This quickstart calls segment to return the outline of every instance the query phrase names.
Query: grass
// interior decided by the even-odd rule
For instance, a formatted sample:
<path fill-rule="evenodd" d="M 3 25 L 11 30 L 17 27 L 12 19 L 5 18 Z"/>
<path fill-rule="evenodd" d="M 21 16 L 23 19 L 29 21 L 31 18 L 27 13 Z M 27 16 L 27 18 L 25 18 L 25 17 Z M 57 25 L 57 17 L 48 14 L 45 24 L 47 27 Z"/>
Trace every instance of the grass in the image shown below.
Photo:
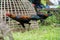
<path fill-rule="evenodd" d="M 60 40 L 60 27 L 55 27 L 50 25 L 48 26 L 40 26 L 40 28 L 35 30 L 32 30 L 28 32 L 29 31 L 23 32 L 25 33 L 17 32 L 13 33 L 14 40 Z"/>
<path fill-rule="evenodd" d="M 53 24 L 53 23 L 57 23 L 60 22 L 60 20 L 57 20 L 55 15 L 54 15 L 50 17 L 45 20 L 45 21 L 49 23 L 49 24 L 46 25 L 48 26 L 44 25 L 40 25 L 40 28 L 38 29 L 27 31 L 23 33 L 19 32 L 14 32 L 13 34 L 14 40 L 60 40 L 60 26 L 55 27 Z M 45 12 L 45 11 L 44 10 L 44 12 Z M 57 18 L 58 18 L 58 17 L 57 16 Z M 51 24 L 52 24 L 52 25 L 51 26 Z"/>

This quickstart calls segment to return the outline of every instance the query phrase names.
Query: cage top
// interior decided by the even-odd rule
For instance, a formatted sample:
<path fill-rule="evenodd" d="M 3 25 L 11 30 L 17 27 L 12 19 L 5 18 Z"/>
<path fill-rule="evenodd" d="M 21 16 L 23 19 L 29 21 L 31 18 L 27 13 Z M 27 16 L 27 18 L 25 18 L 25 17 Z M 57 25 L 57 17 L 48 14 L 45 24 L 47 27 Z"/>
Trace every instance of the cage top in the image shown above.
<path fill-rule="evenodd" d="M 28 0 L 0 0 L 0 10 L 2 10 L 3 12 L 3 10 L 7 11 L 11 13 L 15 13 L 17 15 L 30 15 L 28 16 L 33 15 L 37 14 L 36 13 L 33 6 L 31 4 Z"/>

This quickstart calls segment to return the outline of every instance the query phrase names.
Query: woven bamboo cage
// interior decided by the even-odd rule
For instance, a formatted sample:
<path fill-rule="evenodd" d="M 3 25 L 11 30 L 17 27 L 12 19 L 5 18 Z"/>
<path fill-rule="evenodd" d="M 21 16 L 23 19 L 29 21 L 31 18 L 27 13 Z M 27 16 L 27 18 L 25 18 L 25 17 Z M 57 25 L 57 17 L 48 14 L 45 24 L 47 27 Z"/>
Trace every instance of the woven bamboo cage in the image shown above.
<path fill-rule="evenodd" d="M 0 15 L 2 16 L 0 16 L 2 19 L 3 20 L 6 22 L 6 14 L 5 16 L 6 12 L 18 15 L 22 15 L 20 16 L 24 15 L 31 16 L 32 15 L 36 15 L 35 9 L 34 8 L 31 3 L 27 0 L 0 0 Z M 17 25 L 17 22 L 13 20 L 10 18 L 9 19 L 8 23 L 10 26 L 14 26 Z M 33 26 L 31 26 L 32 28 L 36 26 L 37 28 L 38 26 L 38 25 L 36 21 L 32 21 L 34 22 L 31 22 Z M 5 17 L 5 19 L 2 18 Z"/>
<path fill-rule="evenodd" d="M 8 31 L 7 30 L 5 31 L 5 29 L 7 28 L 8 30 L 11 30 L 8 27 L 15 27 L 17 25 L 17 21 L 13 20 L 10 17 L 8 22 L 6 22 L 6 15 L 5 14 L 8 12 L 8 13 L 16 14 L 16 15 L 21 15 L 22 16 L 22 15 L 27 15 L 27 16 L 36 15 L 36 13 L 34 8 L 28 0 L 0 0 L 0 23 L 2 23 L 3 25 L 0 24 L 2 26 L 0 28 L 3 29 L 4 28 L 4 30 L 5 32 Z M 36 21 L 31 21 L 32 24 L 31 24 L 31 28 L 34 28 L 37 27 L 38 28 L 38 23 Z M 5 25 L 5 23 L 8 24 L 9 26 Z M 10 39 L 10 40 L 13 40 L 13 39 Z M 3 27 L 5 26 L 6 28 Z M 19 24 L 18 26 L 20 26 Z M 27 26 L 28 28 L 29 26 Z M 3 17 L 4 17 L 4 18 Z M 2 27 L 2 28 L 1 28 Z M 4 32 L 3 32 L 4 33 Z"/>

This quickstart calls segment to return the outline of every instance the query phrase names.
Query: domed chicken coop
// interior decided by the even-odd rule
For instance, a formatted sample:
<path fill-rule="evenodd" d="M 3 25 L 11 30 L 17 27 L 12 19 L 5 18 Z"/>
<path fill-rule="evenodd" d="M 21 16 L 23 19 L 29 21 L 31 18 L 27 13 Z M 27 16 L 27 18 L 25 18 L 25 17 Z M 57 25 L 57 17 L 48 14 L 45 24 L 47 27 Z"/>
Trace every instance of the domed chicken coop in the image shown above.
<path fill-rule="evenodd" d="M 7 27 L 7 24 L 8 24 L 8 27 L 15 27 L 17 25 L 17 21 L 13 20 L 11 18 L 9 18 L 8 22 L 6 22 L 6 18 L 8 17 L 5 15 L 8 12 L 8 13 L 16 14 L 16 15 L 27 15 L 27 16 L 36 15 L 36 13 L 34 8 L 28 0 L 0 0 L 0 18 L 1 20 L 0 20 L 0 23 L 2 23 L 4 25 L 5 22 L 5 27 Z M 31 26 L 30 26 L 31 28 L 36 28 L 37 27 L 38 28 L 38 23 L 36 21 L 31 21 L 32 24 L 31 24 Z M 7 30 L 5 31 L 6 32 Z M 9 39 L 12 40 L 12 39 Z M 28 26 L 28 27 L 30 27 Z M 0 27 L 2 29 L 2 28 Z M 3 32 L 4 33 L 4 31 Z M 2 25 L 1 25 L 2 26 Z M 20 26 L 20 25 L 19 25 Z M 3 26 L 4 27 L 4 26 Z M 6 28 L 5 28 L 6 29 Z M 8 30 L 9 30 L 9 29 Z"/>

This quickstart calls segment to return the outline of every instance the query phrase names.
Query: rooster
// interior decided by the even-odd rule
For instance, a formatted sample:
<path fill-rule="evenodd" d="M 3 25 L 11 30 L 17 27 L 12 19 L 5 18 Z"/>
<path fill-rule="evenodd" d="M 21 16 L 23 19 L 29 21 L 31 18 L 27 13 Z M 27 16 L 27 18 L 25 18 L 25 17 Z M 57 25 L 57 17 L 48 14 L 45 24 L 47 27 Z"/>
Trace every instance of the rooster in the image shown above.
<path fill-rule="evenodd" d="M 15 14 L 6 13 L 6 17 L 7 16 L 13 19 L 14 20 L 18 21 L 22 26 L 24 29 L 25 27 L 24 23 L 25 25 L 25 23 L 30 25 L 32 23 L 28 23 L 32 20 L 36 20 L 34 21 L 40 20 L 42 24 L 46 18 L 47 19 L 50 15 L 51 16 L 53 15 L 49 13 L 51 12 L 48 11 L 48 14 L 44 14 L 40 12 L 41 13 L 37 13 L 37 15 L 32 15 L 31 17 L 27 16 L 18 16 L 20 15 L 16 16 Z"/>
<path fill-rule="evenodd" d="M 32 23 L 29 23 L 31 19 L 32 20 L 39 20 L 41 18 L 39 16 L 35 15 L 30 17 L 28 16 L 18 16 L 20 15 L 16 16 L 15 14 L 6 13 L 6 17 L 7 16 L 13 19 L 14 20 L 18 21 L 22 26 L 25 30 L 25 24 L 24 26 L 25 23 L 30 25 Z"/>

